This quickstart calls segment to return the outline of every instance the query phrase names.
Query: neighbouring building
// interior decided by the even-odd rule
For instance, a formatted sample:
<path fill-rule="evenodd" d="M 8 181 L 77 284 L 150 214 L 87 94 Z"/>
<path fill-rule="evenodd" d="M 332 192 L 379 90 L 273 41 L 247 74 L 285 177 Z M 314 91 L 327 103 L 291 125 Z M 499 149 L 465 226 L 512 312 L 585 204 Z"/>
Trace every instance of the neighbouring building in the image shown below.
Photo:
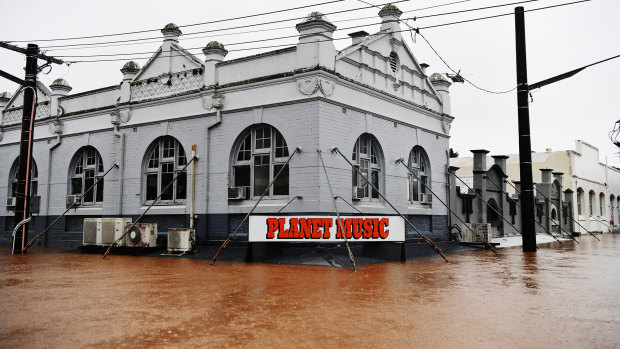
<path fill-rule="evenodd" d="M 544 152 L 532 152 L 532 164 L 535 187 L 540 191 L 549 180 L 548 174 L 552 172 L 563 192 L 571 191 L 573 197 L 570 214 L 580 223 L 574 225 L 574 231 L 584 234 L 586 229 L 592 232 L 608 232 L 611 226 L 619 225 L 620 170 L 600 162 L 599 149 L 581 140 L 576 140 L 574 150 L 553 151 L 549 148 Z M 451 159 L 451 165 L 459 168 L 455 173 L 470 184 L 476 173 L 475 165 L 476 151 L 472 151 L 475 157 L 461 157 Z M 509 180 L 518 182 L 520 177 L 519 170 L 519 154 L 511 154 L 504 157 L 505 165 L 504 174 Z M 514 188 L 510 184 L 504 189 L 512 195 L 516 193 Z"/>
<path fill-rule="evenodd" d="M 280 174 L 254 212 L 261 214 L 334 214 L 333 196 L 339 197 L 338 208 L 343 215 L 395 215 L 393 210 L 343 158 L 329 150 L 336 146 L 384 196 L 421 231 L 439 241 L 448 237 L 448 210 L 430 199 L 424 183 L 442 198 L 447 198 L 449 133 L 451 122 L 449 83 L 440 74 L 426 75 L 426 65 L 419 62 L 402 38 L 398 19 L 402 12 L 390 4 L 378 12 L 382 22 L 380 31 L 371 35 L 363 31 L 350 34 L 351 44 L 337 51 L 331 36 L 337 27 L 316 11 L 296 25 L 300 40 L 294 46 L 228 61 L 225 45 L 214 41 L 207 43 L 200 58 L 180 47 L 181 30 L 172 23 L 162 28 L 163 43 L 143 67 L 132 61 L 120 65 L 119 84 L 71 95 L 69 82 L 58 78 L 49 88 L 39 83 L 34 143 L 31 194 L 36 197 L 31 232 L 38 232 L 63 213 L 69 204 L 110 171 L 80 203 L 57 222 L 43 242 L 47 246 L 80 246 L 84 217 L 130 217 L 136 220 L 158 196 L 162 196 L 142 221 L 158 223 L 159 231 L 188 226 L 192 217 L 200 243 L 224 240 L 236 228 L 280 170 Z M 0 239 L 7 245 L 14 222 L 10 198 L 15 197 L 15 183 L 22 108 L 22 93 L 1 94 L 0 158 L 5 165 L 0 170 L 0 198 L 8 204 L 0 207 Z M 317 149 L 321 151 L 334 193 L 332 197 Z M 197 158 L 193 177 L 187 164 L 191 158 L 193 144 Z M 394 160 L 402 158 L 420 176 L 415 177 Z M 236 237 L 247 241 L 248 229 L 245 225 Z M 406 239 L 418 238 L 414 230 L 406 226 Z M 164 188 L 178 176 L 168 190 Z"/>

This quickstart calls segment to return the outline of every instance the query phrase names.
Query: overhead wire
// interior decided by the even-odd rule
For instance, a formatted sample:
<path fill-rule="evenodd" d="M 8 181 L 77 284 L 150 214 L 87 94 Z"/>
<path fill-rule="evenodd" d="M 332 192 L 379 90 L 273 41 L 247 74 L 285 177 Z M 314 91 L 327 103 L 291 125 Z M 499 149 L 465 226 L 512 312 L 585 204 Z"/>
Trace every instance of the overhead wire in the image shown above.
<path fill-rule="evenodd" d="M 133 39 L 120 42 L 107 42 L 91 43 L 49 46 L 41 46 L 42 49 L 53 49 L 54 51 L 73 50 L 112 47 L 134 45 L 140 45 L 161 42 L 161 37 L 152 37 L 154 38 Z M 188 36 L 203 34 L 202 32 L 189 33 L 183 34 L 184 40 L 193 40 L 205 38 L 214 38 L 262 32 L 290 29 L 290 26 L 283 26 L 281 27 L 253 30 L 219 34 L 206 36 L 208 35 L 197 36 L 189 38 Z M 434 8 L 452 5 L 471 1 L 473 0 L 461 0 L 447 3 L 424 7 L 403 11 L 403 13 L 407 13 L 417 11 L 421 11 Z M 330 21 L 333 23 L 339 23 L 356 21 L 370 19 L 376 19 L 376 15 L 372 16 L 344 19 Z M 334 13 L 326 13 L 326 15 L 330 15 Z M 367 7 L 361 9 L 367 9 Z"/>
<path fill-rule="evenodd" d="M 197 23 L 179 26 L 180 27 L 189 27 L 223 22 L 256 17 L 273 14 L 291 11 L 311 7 L 315 7 L 323 5 L 347 1 L 345 0 L 332 0 L 326 2 L 318 3 L 285 9 L 276 10 L 272 11 L 249 15 L 240 16 L 236 17 L 217 20 L 206 22 Z M 155 31 L 159 31 L 161 28 L 151 29 L 127 32 L 108 34 L 104 34 L 87 36 L 66 38 L 47 39 L 29 40 L 18 40 L 6 41 L 15 43 L 26 42 L 39 42 L 60 41 L 71 40 L 88 39 L 104 37 L 109 37 L 145 33 Z"/>
<path fill-rule="evenodd" d="M 224 28 L 219 28 L 195 32 L 183 34 L 186 37 L 199 34 L 211 33 L 223 31 L 253 27 L 287 22 L 306 19 L 306 15 L 301 17 L 296 17 L 277 20 L 258 23 L 248 24 L 235 26 Z M 117 43 L 134 42 L 144 40 L 160 39 L 160 37 L 147 37 L 149 38 L 132 39 L 112 41 L 93 43 L 60 45 L 44 46 L 40 48 L 47 49 L 76 46 L 77 45 L 84 46 L 100 44 Z M 324 13 L 323 15 L 331 15 L 344 13 L 367 9 L 374 7 L 372 6 L 371 6 L 342 10 Z M 392 4 L 412 1 L 410 0 L 399 0 L 391 2 Z M 44 41 L 42 40 L 32 40 L 31 42 Z M 9 42 L 20 42 L 18 41 L 6 41 Z M 188 27 L 186 26 L 178 26 L 181 27 Z M 82 38 L 88 38 L 87 36 Z"/>
<path fill-rule="evenodd" d="M 480 20 L 500 17 L 509 15 L 513 15 L 512 11 L 511 13 L 502 14 L 454 22 L 435 25 L 419 28 L 414 28 L 406 22 L 400 22 L 409 27 L 409 30 L 412 35 L 412 40 L 416 41 L 413 37 L 414 32 L 422 38 L 436 55 L 446 66 L 449 69 L 455 74 L 461 77 L 465 81 L 477 89 L 492 94 L 505 94 L 513 91 L 518 87 L 516 86 L 508 90 L 496 91 L 483 88 L 474 83 L 470 80 L 460 75 L 460 69 L 458 72 L 449 65 L 446 61 L 437 51 L 425 36 L 420 31 L 420 29 L 427 29 L 440 27 L 444 26 L 471 22 Z M 592 0 L 580 0 L 574 2 L 552 5 L 534 9 L 526 10 L 523 12 L 529 12 L 558 7 L 591 1 Z M 528 0 L 523 2 L 539 1 L 537 0 Z M 518 3 L 513 3 L 505 5 L 513 5 Z"/>
<path fill-rule="evenodd" d="M 403 22 L 408 28 L 397 32 L 414 32 L 418 35 L 420 30 L 440 27 L 465 23 L 500 17 L 504 16 L 513 15 L 513 12 L 501 14 L 481 17 L 458 21 L 415 28 L 408 24 Z M 289 44 L 284 44 L 253 47 L 227 50 L 231 52 L 245 51 L 252 50 L 269 49 L 287 47 L 292 46 L 296 44 L 291 43 Z M 570 5 L 591 1 L 592 0 L 581 0 L 563 4 L 547 6 L 533 9 L 526 10 L 523 12 L 530 12 Z M 88 63 L 101 62 L 126 60 L 128 58 L 119 58 L 117 59 L 105 59 L 83 60 L 70 60 L 74 63 Z M 344 37 L 340 38 L 335 38 L 315 41 L 314 43 L 325 41 L 335 41 L 349 39 L 348 37 Z M 100 55 L 86 55 L 82 58 L 99 57 Z M 136 57 L 133 59 L 144 59 L 149 57 Z M 62 57 L 75 57 L 67 55 Z M 507 93 L 507 91 L 499 91 L 503 93 Z M 498 92 L 496 91 L 491 91 L 491 93 Z M 441 57 L 437 52 L 438 57 Z M 448 67 L 453 71 L 453 68 Z M 154 50 L 151 54 L 156 52 Z"/>

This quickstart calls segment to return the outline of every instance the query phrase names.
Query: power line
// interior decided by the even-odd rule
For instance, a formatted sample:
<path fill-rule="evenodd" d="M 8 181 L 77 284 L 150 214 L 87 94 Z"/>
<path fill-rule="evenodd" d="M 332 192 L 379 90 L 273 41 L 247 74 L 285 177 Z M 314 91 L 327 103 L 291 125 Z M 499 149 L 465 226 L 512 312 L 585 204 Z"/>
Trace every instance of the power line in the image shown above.
<path fill-rule="evenodd" d="M 506 16 L 511 16 L 515 13 L 511 12 L 509 13 L 501 14 L 489 16 L 482 17 L 466 20 L 451 22 L 442 24 L 434 25 L 423 27 L 417 29 L 427 29 L 434 28 L 451 25 L 471 22 L 501 17 Z M 526 10 L 523 12 L 532 12 L 547 9 L 571 5 L 584 2 L 588 2 L 592 0 L 581 0 L 577 1 L 555 5 L 548 6 L 534 9 Z"/>
<path fill-rule="evenodd" d="M 130 53 L 110 54 L 84 55 L 65 55 L 61 57 L 81 58 L 100 57 L 127 56 L 132 56 L 146 54 L 154 54 L 153 50 L 148 52 L 138 52 Z M 289 36 L 254 40 L 235 43 L 226 44 L 226 46 L 232 46 L 244 44 L 276 40 L 297 37 L 299 35 L 291 35 Z M 525 3 L 540 0 L 524 0 L 526 1 L 515 2 L 506 4 L 480 8 L 476 8 L 472 9 L 454 12 L 448 12 L 445 14 L 459 13 L 503 6 L 507 6 L 521 3 Z M 367 26 L 367 24 L 361 25 L 337 29 L 338 30 L 347 30 Z M 374 7 L 379 8 L 380 5 L 374 5 L 362 0 L 357 0 L 371 6 L 362 8 L 365 9 Z M 193 47 L 186 50 L 193 50 L 202 49 L 202 47 Z M 356 9 L 352 10 L 347 10 L 335 12 L 336 13 L 358 10 Z M 440 4 L 433 7 L 441 6 Z M 373 19 L 377 17 L 369 17 Z M 288 20 L 280 20 L 283 21 L 290 21 Z M 459 3 L 464 1 L 458 1 Z M 435 15 L 441 15 L 440 13 Z M 212 31 L 218 31 L 217 29 Z M 370 25 L 377 24 L 374 23 Z M 404 23 L 408 26 L 410 25 Z"/>
<path fill-rule="evenodd" d="M 333 0 L 330 1 L 297 7 L 272 11 L 255 14 L 236 17 L 218 20 L 207 22 L 197 23 L 179 26 L 180 27 L 187 27 L 231 21 L 273 14 L 291 11 L 305 8 L 347 1 L 345 0 Z M 154 31 L 158 31 L 162 28 L 152 29 L 118 33 L 86 36 L 79 37 L 50 39 L 30 40 L 8 41 L 9 42 L 37 42 L 60 41 L 70 40 L 87 39 L 116 36 L 145 33 Z"/>
<path fill-rule="evenodd" d="M 148 44 L 150 43 L 161 42 L 161 37 L 153 37 L 151 38 L 135 39 L 110 42 L 87 43 L 83 44 L 75 44 L 51 46 L 42 46 L 41 49 L 53 49 L 54 51 L 87 49 L 134 45 Z M 201 38 L 215 38 L 227 36 L 272 31 L 288 29 L 291 29 L 290 25 L 285 27 L 280 27 L 263 29 L 219 34 L 212 36 L 200 36 L 189 38 L 187 37 L 190 36 L 200 34 L 204 34 L 204 32 L 199 32 L 183 34 L 184 40 L 193 40 Z M 402 12 L 407 13 L 417 11 L 421 11 L 434 8 L 441 7 L 472 1 L 473 0 L 462 0 L 409 10 Z M 338 23 L 370 19 L 376 19 L 376 14 L 375 16 L 361 17 L 330 21 L 333 23 Z M 326 15 L 335 14 L 333 13 L 327 13 Z M 366 9 L 369 7 L 359 8 L 362 9 Z M 256 24 L 257 26 L 264 24 Z M 336 30 L 344 30 L 345 28 Z M 229 29 L 221 29 L 225 31 Z M 137 41 L 144 41 L 142 42 L 135 42 Z M 84 47 L 86 46 L 93 46 L 91 47 Z"/>
<path fill-rule="evenodd" d="M 422 16 L 417 16 L 411 19 L 415 20 L 414 21 L 418 19 L 435 17 L 439 16 L 463 13 L 482 10 L 495 8 L 509 6 L 513 5 L 526 3 L 539 1 L 541 0 L 524 0 L 526 1 L 521 1 L 510 3 L 508 3 L 497 5 L 488 6 L 476 8 L 442 13 L 428 15 Z"/>
<path fill-rule="evenodd" d="M 224 31 L 229 30 L 246 28 L 286 22 L 297 20 L 302 20 L 308 17 L 303 16 L 272 21 L 243 25 L 201 31 L 184 34 L 186 36 Z M 158 39 L 161 37 L 147 37 L 149 38 L 131 39 L 92 43 L 45 46 L 40 48 L 48 49 L 75 46 L 84 46 L 102 44 L 114 43 L 133 42 L 147 40 Z M 27 42 L 38 41 L 56 41 L 75 40 L 113 36 L 134 34 L 140 32 L 128 32 L 126 33 L 109 34 L 59 39 L 31 40 Z M 338 14 L 372 8 L 373 7 L 364 7 L 337 11 L 325 13 L 324 15 Z M 227 20 L 218 20 L 218 21 L 179 26 L 180 28 L 192 26 L 222 22 Z M 412 1 L 410 0 L 398 0 L 391 3 L 398 3 Z M 263 14 L 257 15 L 249 15 L 244 17 L 255 17 Z M 142 32 L 149 32 L 155 30 L 149 30 L 147 31 L 139 31 Z M 5 41 L 8 42 L 22 42 L 20 41 Z M 234 18 L 235 20 L 242 17 Z M 336 0 L 339 1 L 346 1 L 344 0 Z M 161 29 L 157 29 L 158 32 Z"/>
<path fill-rule="evenodd" d="M 428 45 L 431 49 L 437 56 L 451 71 L 457 75 L 462 77 L 464 81 L 468 82 L 471 85 L 477 89 L 481 90 L 481 91 L 493 94 L 504 94 L 509 93 L 515 90 L 518 87 L 516 86 L 509 90 L 499 91 L 495 91 L 483 88 L 477 85 L 470 80 L 462 76 L 448 64 L 445 59 L 441 56 L 424 35 L 420 33 L 420 29 L 426 29 L 440 27 L 449 25 L 465 23 L 485 19 L 495 18 L 509 15 L 513 15 L 513 13 L 507 13 L 498 15 L 482 17 L 480 18 L 467 20 L 448 23 L 430 26 L 423 28 L 414 28 L 405 22 L 404 24 L 409 27 L 411 33 L 415 31 L 416 35 L 420 35 Z M 585 2 L 592 1 L 590 0 L 581 0 L 568 3 L 561 4 L 548 6 L 535 9 L 527 10 L 523 12 L 530 12 L 564 6 Z M 529 0 L 532 1 L 537 1 L 535 0 Z"/>
<path fill-rule="evenodd" d="M 506 14 L 501 14 L 476 18 L 440 24 L 423 27 L 414 28 L 408 24 L 403 22 L 409 29 L 400 30 L 396 32 L 409 32 L 413 31 L 419 34 L 419 30 L 428 29 L 465 23 L 501 17 L 503 16 L 514 15 L 513 13 L 504 13 Z M 280 48 L 295 45 L 293 44 L 282 44 L 280 45 L 273 45 L 256 47 L 237 49 L 227 50 L 230 52 L 266 49 Z M 542 10 L 585 2 L 592 1 L 590 0 L 581 0 L 568 3 L 543 7 L 534 9 L 526 10 L 523 12 L 530 12 Z M 98 62 L 119 61 L 128 60 L 125 58 L 120 58 L 118 59 L 109 59 L 87 60 L 79 60 L 71 61 L 74 63 L 89 63 Z M 328 41 L 335 41 L 349 39 L 347 36 L 342 38 L 336 38 L 329 40 L 328 39 L 315 41 L 314 43 Z M 135 59 L 144 59 L 149 57 L 140 57 Z M 97 57 L 100 55 L 92 55 L 92 57 Z M 448 65 L 448 68 L 452 69 Z"/>
<path fill-rule="evenodd" d="M 157 51 L 150 51 L 146 52 L 122 53 L 105 54 L 87 55 L 59 55 L 59 57 L 85 58 L 90 57 L 99 57 L 122 56 L 127 56 L 147 54 L 153 54 Z M 298 38 L 299 34 L 294 35 L 284 36 L 279 37 L 262 39 L 258 39 L 254 40 L 230 43 L 226 44 L 227 47 L 259 42 L 270 41 L 292 38 Z M 373 23 L 371 24 L 364 24 L 338 29 L 339 30 L 343 30 L 356 29 L 361 27 L 365 27 L 371 25 L 376 25 L 381 23 Z M 185 50 L 202 50 L 203 46 L 199 47 L 185 48 Z M 347 39 L 346 37 L 341 39 Z M 231 51 L 236 51 L 234 50 L 228 50 Z"/>

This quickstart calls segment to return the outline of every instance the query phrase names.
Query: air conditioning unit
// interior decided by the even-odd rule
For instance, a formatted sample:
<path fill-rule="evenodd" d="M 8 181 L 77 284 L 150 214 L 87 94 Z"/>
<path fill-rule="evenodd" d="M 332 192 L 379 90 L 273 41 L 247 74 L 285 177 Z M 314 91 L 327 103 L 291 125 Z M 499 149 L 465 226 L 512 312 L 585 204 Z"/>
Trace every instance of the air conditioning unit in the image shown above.
<path fill-rule="evenodd" d="M 125 227 L 126 230 L 129 230 L 125 237 L 125 245 L 128 247 L 157 247 L 157 223 L 137 223 L 132 228 L 132 223 L 128 223 Z"/>
<path fill-rule="evenodd" d="M 7 197 L 6 208 L 8 210 L 14 210 L 16 205 L 16 197 Z"/>
<path fill-rule="evenodd" d="M 188 252 L 194 250 L 195 238 L 195 233 L 194 229 L 182 228 L 168 228 L 168 241 L 167 248 L 169 252 Z"/>
<path fill-rule="evenodd" d="M 72 205 L 77 206 L 79 206 L 81 203 L 81 195 L 68 195 L 67 198 L 66 203 L 67 207 L 71 207 Z"/>
<path fill-rule="evenodd" d="M 356 187 L 353 187 L 352 195 L 352 199 L 355 200 L 360 200 L 364 198 L 365 198 L 365 187 L 360 187 L 354 186 Z"/>
<path fill-rule="evenodd" d="M 126 224 L 132 222 L 132 218 L 85 218 L 83 225 L 83 245 L 88 245 L 109 246 L 122 236 L 125 231 L 124 228 Z M 125 242 L 122 238 L 117 244 L 117 246 L 124 246 Z"/>
<path fill-rule="evenodd" d="M 231 200 L 242 200 L 246 199 L 245 191 L 245 187 L 229 187 L 228 190 L 228 199 Z"/>
<path fill-rule="evenodd" d="M 125 227 L 127 224 L 131 224 L 132 220 L 131 218 L 99 218 L 98 221 L 97 245 L 104 246 L 110 246 L 117 240 L 125 233 Z M 124 238 L 117 242 L 117 246 L 124 246 L 125 244 Z"/>
<path fill-rule="evenodd" d="M 422 193 L 421 196 L 421 203 L 424 204 L 431 204 L 432 202 L 432 194 L 428 193 Z"/>
<path fill-rule="evenodd" d="M 97 236 L 98 224 L 99 218 L 85 218 L 83 224 L 83 245 L 86 246 L 93 245 L 97 245 Z"/>

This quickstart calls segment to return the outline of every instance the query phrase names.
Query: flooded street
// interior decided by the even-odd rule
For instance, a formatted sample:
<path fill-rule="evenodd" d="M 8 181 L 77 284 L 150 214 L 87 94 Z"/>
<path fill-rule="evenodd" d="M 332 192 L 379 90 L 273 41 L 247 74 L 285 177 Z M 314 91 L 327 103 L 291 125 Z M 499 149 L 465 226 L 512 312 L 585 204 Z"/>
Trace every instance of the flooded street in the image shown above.
<path fill-rule="evenodd" d="M 64 253 L 53 250 L 34 249 L 27 255 L 11 257 L 9 248 L 0 248 L 0 348 L 28 347 L 35 348 L 86 347 L 105 348 L 128 347 L 205 347 L 282 348 L 349 347 L 380 348 L 481 347 L 548 348 L 552 347 L 595 348 L 620 347 L 620 234 L 600 236 L 601 242 L 586 236 L 579 239 L 581 244 L 568 241 L 564 249 L 555 244 L 546 244 L 535 254 L 524 254 L 519 247 L 499 250 L 499 257 L 483 250 L 449 256 L 450 264 L 436 256 L 399 263 L 363 266 L 355 273 L 343 268 L 218 262 L 212 267 L 207 261 L 178 258 L 151 258 L 113 255 L 102 261 L 101 255 Z"/>

